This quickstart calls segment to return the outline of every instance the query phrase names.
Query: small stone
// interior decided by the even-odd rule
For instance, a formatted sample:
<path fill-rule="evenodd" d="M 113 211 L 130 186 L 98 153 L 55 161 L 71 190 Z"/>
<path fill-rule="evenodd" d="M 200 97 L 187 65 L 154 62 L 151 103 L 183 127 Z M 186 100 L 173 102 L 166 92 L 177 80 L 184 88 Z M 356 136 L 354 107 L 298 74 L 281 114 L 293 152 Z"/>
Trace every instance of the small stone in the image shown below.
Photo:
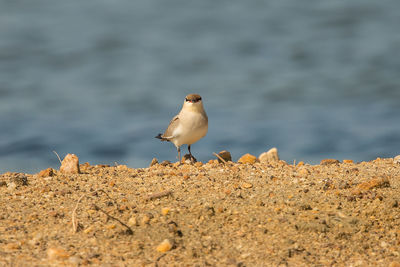
<path fill-rule="evenodd" d="M 80 266 L 81 260 L 78 256 L 73 256 L 69 258 L 68 261 L 69 263 L 75 266 Z"/>
<path fill-rule="evenodd" d="M 241 188 L 243 188 L 248 189 L 253 187 L 253 185 L 251 183 L 245 182 L 241 184 Z"/>
<path fill-rule="evenodd" d="M 108 164 L 98 164 L 96 165 L 95 166 L 95 167 L 100 168 L 107 168 L 111 166 Z"/>
<path fill-rule="evenodd" d="M 232 161 L 231 153 L 225 150 L 221 151 L 218 154 L 221 158 L 227 162 L 228 161 Z M 218 162 L 221 163 L 222 163 L 222 160 L 218 158 Z"/>
<path fill-rule="evenodd" d="M 128 170 L 128 166 L 126 165 L 119 165 L 115 168 L 118 170 Z"/>
<path fill-rule="evenodd" d="M 157 159 L 155 158 L 153 158 L 150 164 L 150 168 L 151 167 L 159 163 Z"/>
<path fill-rule="evenodd" d="M 160 252 L 164 253 L 172 249 L 173 245 L 173 242 L 171 240 L 167 239 L 163 240 L 157 247 L 156 249 L 159 253 Z"/>
<path fill-rule="evenodd" d="M 368 191 L 374 188 L 387 187 L 391 186 L 390 185 L 390 183 L 387 177 L 378 177 L 366 182 L 359 184 L 352 192 L 353 195 L 358 195 Z"/>
<path fill-rule="evenodd" d="M 167 160 L 165 160 L 159 164 L 163 166 L 167 166 L 171 165 L 171 162 Z"/>
<path fill-rule="evenodd" d="M 7 183 L 4 181 L 0 181 L 0 187 L 5 186 L 7 186 Z"/>
<path fill-rule="evenodd" d="M 349 164 L 353 164 L 354 162 L 354 161 L 349 159 L 345 159 L 344 158 L 343 163 Z"/>
<path fill-rule="evenodd" d="M 258 161 L 257 157 L 254 156 L 248 153 L 244 155 L 238 160 L 238 163 L 247 164 L 245 163 L 252 164 L 253 164 L 257 162 Z"/>
<path fill-rule="evenodd" d="M 201 162 L 196 162 L 194 165 L 197 167 L 199 167 L 203 166 L 203 163 Z"/>
<path fill-rule="evenodd" d="M 132 216 L 128 221 L 128 226 L 137 226 L 137 220 L 135 216 Z"/>
<path fill-rule="evenodd" d="M 80 164 L 80 170 L 82 171 L 86 171 L 91 167 L 89 162 L 84 162 L 86 163 Z"/>
<path fill-rule="evenodd" d="M 305 162 L 301 161 L 297 164 L 297 167 L 300 167 L 304 165 L 304 163 Z"/>
<path fill-rule="evenodd" d="M 154 216 L 150 213 L 146 214 L 145 214 L 142 219 L 141 222 L 142 225 L 146 225 L 150 223 L 150 221 Z"/>
<path fill-rule="evenodd" d="M 162 215 L 166 216 L 170 211 L 170 208 L 165 207 L 161 209 L 161 211 Z"/>
<path fill-rule="evenodd" d="M 54 170 L 52 168 L 48 168 L 43 170 L 42 170 L 37 174 L 39 178 L 40 177 L 42 178 L 49 177 L 50 177 L 54 175 Z"/>
<path fill-rule="evenodd" d="M 17 185 L 13 182 L 9 182 L 7 186 L 7 189 L 11 191 L 17 188 Z"/>
<path fill-rule="evenodd" d="M 168 224 L 168 228 L 169 232 L 176 234 L 181 235 L 182 234 L 179 229 L 178 230 L 178 225 L 175 223 L 177 222 L 171 221 Z M 178 233 L 180 232 L 180 234 Z"/>
<path fill-rule="evenodd" d="M 300 206 L 300 210 L 312 210 L 312 207 L 308 204 L 304 204 Z"/>
<path fill-rule="evenodd" d="M 9 251 L 16 250 L 20 249 L 21 247 L 19 243 L 9 243 L 4 246 L 5 250 Z"/>
<path fill-rule="evenodd" d="M 16 186 L 24 186 L 28 185 L 28 180 L 26 175 L 22 173 L 10 173 L 10 177 L 9 179 L 10 183 L 15 183 Z"/>
<path fill-rule="evenodd" d="M 394 161 L 393 162 L 397 164 L 400 164 L 400 155 L 396 155 L 398 156 L 394 157 Z"/>
<path fill-rule="evenodd" d="M 304 168 L 300 170 L 299 170 L 298 174 L 303 177 L 306 176 L 307 176 L 311 173 L 310 172 L 308 169 L 304 169 Z"/>
<path fill-rule="evenodd" d="M 217 164 L 218 162 L 218 160 L 214 160 L 212 159 L 208 161 L 207 164 L 214 165 L 212 164 Z"/>
<path fill-rule="evenodd" d="M 49 260 L 64 260 L 69 258 L 70 256 L 68 252 L 63 249 L 59 248 L 49 248 L 47 251 L 47 256 Z"/>
<path fill-rule="evenodd" d="M 273 147 L 275 148 L 271 148 L 270 150 L 259 155 L 259 158 L 258 158 L 261 163 L 266 163 L 270 162 L 279 161 L 279 157 L 277 148 Z"/>
<path fill-rule="evenodd" d="M 79 164 L 79 160 L 77 156 L 73 154 L 67 154 L 61 163 L 60 172 L 70 174 L 79 174 L 80 172 Z"/>
<path fill-rule="evenodd" d="M 339 164 L 340 162 L 340 161 L 336 159 L 323 159 L 322 161 L 321 159 L 320 165 L 324 165 Z"/>
<path fill-rule="evenodd" d="M 390 267 L 400 267 L 400 262 L 394 261 L 390 263 L 389 266 Z"/>
<path fill-rule="evenodd" d="M 106 225 L 105 228 L 110 229 L 115 229 L 116 228 L 116 224 L 108 224 L 110 225 Z"/>
<path fill-rule="evenodd" d="M 88 234 L 94 230 L 94 228 L 92 225 L 88 227 L 83 230 L 84 233 L 87 234 Z"/>

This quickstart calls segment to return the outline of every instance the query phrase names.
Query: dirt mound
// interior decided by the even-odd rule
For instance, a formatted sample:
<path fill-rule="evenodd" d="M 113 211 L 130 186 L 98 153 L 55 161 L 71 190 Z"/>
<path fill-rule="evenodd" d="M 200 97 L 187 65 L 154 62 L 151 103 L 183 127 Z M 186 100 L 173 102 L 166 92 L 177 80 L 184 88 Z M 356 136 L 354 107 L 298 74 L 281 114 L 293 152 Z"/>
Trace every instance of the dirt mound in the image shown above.
<path fill-rule="evenodd" d="M 400 212 L 399 208 L 400 188 L 400 164 L 393 163 L 393 159 L 379 159 L 360 163 L 327 161 L 315 166 L 305 164 L 289 165 L 282 161 L 267 163 L 242 164 L 230 162 L 219 163 L 215 159 L 206 164 L 199 162 L 193 164 L 154 164 L 150 168 L 132 169 L 123 165 L 112 167 L 80 164 L 80 174 L 65 174 L 50 168 L 35 175 L 16 173 L 4 173 L 0 178 L 0 265 L 12 266 L 27 265 L 63 265 L 146 266 L 254 266 L 281 265 L 298 266 L 302 265 L 341 266 L 395 266 L 400 260 Z"/>

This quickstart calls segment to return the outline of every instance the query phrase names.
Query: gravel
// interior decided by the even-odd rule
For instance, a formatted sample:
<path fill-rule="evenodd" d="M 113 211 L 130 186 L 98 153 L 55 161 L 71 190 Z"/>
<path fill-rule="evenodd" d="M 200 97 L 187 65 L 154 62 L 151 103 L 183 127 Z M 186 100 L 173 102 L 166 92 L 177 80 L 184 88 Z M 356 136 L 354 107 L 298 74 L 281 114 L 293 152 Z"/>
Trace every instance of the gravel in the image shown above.
<path fill-rule="evenodd" d="M 131 169 L 124 165 L 114 166 L 93 166 L 87 163 L 80 165 L 80 174 L 68 174 L 48 169 L 38 174 L 6 173 L 0 176 L 0 265 L 10 266 L 33 265 L 47 266 L 52 265 L 153 266 L 370 266 L 396 266 L 400 261 L 400 221 L 399 198 L 400 166 L 391 159 L 377 159 L 373 161 L 357 163 L 328 160 L 319 165 L 304 164 L 290 165 L 282 161 L 267 163 L 240 164 L 232 162 L 220 163 L 215 159 L 207 163 L 183 164 L 153 161 L 151 168 Z"/>

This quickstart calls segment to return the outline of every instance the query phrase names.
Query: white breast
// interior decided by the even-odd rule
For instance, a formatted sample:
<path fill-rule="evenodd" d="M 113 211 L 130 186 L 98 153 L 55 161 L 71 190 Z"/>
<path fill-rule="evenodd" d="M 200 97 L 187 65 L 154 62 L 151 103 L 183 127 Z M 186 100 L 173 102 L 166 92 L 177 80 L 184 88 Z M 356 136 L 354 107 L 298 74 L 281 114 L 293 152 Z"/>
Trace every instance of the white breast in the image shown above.
<path fill-rule="evenodd" d="M 195 113 L 189 112 L 190 113 L 180 114 L 179 118 L 180 120 L 179 126 L 177 127 L 173 133 L 174 138 L 171 140 L 176 146 L 180 146 L 184 144 L 190 145 L 196 142 L 206 135 L 208 128 L 208 123 L 206 118 L 203 114 L 199 113 Z"/>

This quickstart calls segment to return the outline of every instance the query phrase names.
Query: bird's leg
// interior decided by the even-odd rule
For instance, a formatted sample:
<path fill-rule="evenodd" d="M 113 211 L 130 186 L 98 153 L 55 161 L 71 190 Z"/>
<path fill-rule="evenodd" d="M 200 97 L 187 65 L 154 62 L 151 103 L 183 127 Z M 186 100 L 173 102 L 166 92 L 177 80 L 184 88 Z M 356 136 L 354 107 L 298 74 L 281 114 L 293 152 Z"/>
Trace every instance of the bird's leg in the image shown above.
<path fill-rule="evenodd" d="M 181 163 L 181 153 L 180 155 L 181 151 L 179 146 L 178 148 L 177 146 L 178 156 L 179 163 Z"/>
<path fill-rule="evenodd" d="M 192 165 L 194 162 L 194 158 L 192 154 L 191 153 L 191 149 L 190 151 L 191 146 L 189 145 L 188 144 L 188 149 L 191 161 Z"/>

